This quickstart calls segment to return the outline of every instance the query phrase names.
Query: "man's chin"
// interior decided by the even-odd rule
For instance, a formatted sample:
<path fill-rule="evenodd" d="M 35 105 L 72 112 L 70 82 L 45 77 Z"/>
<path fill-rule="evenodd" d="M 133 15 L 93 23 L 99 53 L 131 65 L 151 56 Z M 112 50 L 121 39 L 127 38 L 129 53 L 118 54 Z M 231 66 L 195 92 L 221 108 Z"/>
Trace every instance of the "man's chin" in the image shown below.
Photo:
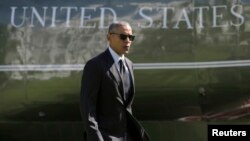
<path fill-rule="evenodd" d="M 129 50 L 128 50 L 124 52 L 125 55 L 129 53 Z"/>

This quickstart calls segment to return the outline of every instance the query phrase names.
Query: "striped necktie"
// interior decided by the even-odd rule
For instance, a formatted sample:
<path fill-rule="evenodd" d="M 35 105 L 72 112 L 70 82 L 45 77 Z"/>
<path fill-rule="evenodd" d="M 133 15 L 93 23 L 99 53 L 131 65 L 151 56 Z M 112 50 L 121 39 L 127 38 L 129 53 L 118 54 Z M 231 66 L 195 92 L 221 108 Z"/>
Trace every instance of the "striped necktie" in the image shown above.
<path fill-rule="evenodd" d="M 129 95 L 130 85 L 130 77 L 128 71 L 126 71 L 125 64 L 122 59 L 121 61 L 120 59 L 119 64 L 120 70 L 120 74 L 122 79 L 123 85 L 124 94 L 125 94 L 124 98 L 126 101 Z"/>

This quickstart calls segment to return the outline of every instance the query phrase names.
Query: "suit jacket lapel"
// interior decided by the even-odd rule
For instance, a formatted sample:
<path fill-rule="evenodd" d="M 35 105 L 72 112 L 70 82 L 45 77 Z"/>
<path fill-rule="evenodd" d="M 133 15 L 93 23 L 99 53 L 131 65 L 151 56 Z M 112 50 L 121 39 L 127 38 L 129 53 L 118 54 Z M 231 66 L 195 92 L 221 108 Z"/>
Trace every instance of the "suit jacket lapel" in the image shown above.
<path fill-rule="evenodd" d="M 121 81 L 121 78 L 114 62 L 113 65 L 109 68 L 111 69 L 109 69 L 115 80 L 118 85 Z"/>
<path fill-rule="evenodd" d="M 127 105 L 132 104 L 132 102 L 134 98 L 135 89 L 134 88 L 134 76 L 133 72 L 132 63 L 129 62 L 131 61 L 129 61 L 126 59 L 125 58 L 126 62 L 127 67 L 128 66 L 130 77 L 131 80 L 132 78 L 131 82 L 131 86 L 132 90 L 130 91 L 132 91 L 131 96 L 129 99 L 129 101 L 127 101 Z"/>
<path fill-rule="evenodd" d="M 123 87 L 121 77 L 117 69 L 111 54 L 110 53 L 108 49 L 105 51 L 106 57 L 107 55 L 107 60 L 108 66 L 110 66 L 109 70 L 111 75 L 112 75 L 114 80 L 115 80 L 116 83 L 118 88 L 119 88 L 119 90 L 118 94 L 121 99 L 122 104 L 124 103 L 124 99 L 123 95 L 124 95 Z"/>
<path fill-rule="evenodd" d="M 129 60 L 128 62 L 126 58 L 126 64 L 128 67 L 130 75 L 131 75 L 133 85 L 132 83 L 133 88 L 134 86 L 134 76 L 132 66 L 133 65 L 129 63 Z"/>

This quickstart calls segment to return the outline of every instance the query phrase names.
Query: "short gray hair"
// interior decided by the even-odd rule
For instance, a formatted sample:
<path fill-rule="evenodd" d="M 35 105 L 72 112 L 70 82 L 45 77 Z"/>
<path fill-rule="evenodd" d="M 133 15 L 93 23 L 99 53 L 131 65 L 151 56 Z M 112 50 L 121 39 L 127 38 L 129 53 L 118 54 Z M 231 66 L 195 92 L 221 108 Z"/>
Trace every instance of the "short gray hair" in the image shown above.
<path fill-rule="evenodd" d="M 127 26 L 131 27 L 129 23 L 125 21 L 115 21 L 117 22 L 112 22 L 114 23 L 110 24 L 108 31 L 110 33 L 115 32 L 116 29 L 121 26 Z"/>

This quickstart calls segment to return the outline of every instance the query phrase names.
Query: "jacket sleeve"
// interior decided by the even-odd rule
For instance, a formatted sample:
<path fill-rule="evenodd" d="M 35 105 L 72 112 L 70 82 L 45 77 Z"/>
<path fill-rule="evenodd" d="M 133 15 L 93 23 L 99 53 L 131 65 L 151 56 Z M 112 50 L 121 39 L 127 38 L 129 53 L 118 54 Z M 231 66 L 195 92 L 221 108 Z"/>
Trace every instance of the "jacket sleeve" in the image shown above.
<path fill-rule="evenodd" d="M 98 69 L 98 63 L 92 60 L 88 62 L 87 62 L 84 68 L 82 79 L 80 99 L 80 104 L 81 114 L 84 122 L 85 130 L 86 134 L 87 132 L 87 140 L 92 141 L 103 141 L 103 138 L 101 132 L 99 131 L 97 119 L 97 112 L 96 114 L 97 109 L 97 105 L 98 93 L 100 89 L 101 77 L 100 69 Z"/>

